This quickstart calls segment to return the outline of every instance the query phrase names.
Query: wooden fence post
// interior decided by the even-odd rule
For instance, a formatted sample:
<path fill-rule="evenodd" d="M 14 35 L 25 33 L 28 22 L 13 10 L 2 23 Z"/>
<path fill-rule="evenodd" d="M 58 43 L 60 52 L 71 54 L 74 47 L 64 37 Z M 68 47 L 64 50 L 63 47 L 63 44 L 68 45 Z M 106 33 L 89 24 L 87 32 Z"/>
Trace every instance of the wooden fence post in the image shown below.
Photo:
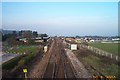
<path fill-rule="evenodd" d="M 111 55 L 111 60 L 112 58 L 112 53 Z"/>
<path fill-rule="evenodd" d="M 118 56 L 116 56 L 116 60 L 118 61 Z"/>
<path fill-rule="evenodd" d="M 107 53 L 106 51 L 106 55 L 107 57 Z"/>

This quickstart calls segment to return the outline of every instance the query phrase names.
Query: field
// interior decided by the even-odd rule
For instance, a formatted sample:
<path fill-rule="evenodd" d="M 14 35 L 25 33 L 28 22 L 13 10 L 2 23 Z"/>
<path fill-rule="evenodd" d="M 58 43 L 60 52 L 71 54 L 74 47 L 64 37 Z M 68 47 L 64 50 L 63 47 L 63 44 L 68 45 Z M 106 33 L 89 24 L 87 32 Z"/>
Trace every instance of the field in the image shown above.
<path fill-rule="evenodd" d="M 118 49 L 120 50 L 120 47 L 117 46 L 120 46 L 120 43 L 89 43 L 89 45 L 103 50 L 111 53 L 116 55 L 120 55 Z"/>
<path fill-rule="evenodd" d="M 78 58 L 84 65 L 88 70 L 91 74 L 92 75 L 101 76 L 101 74 L 105 76 L 113 76 L 117 77 L 120 76 L 120 73 L 117 71 L 120 69 L 120 65 L 117 65 L 120 63 L 113 61 L 115 60 L 112 60 L 109 58 L 101 56 L 96 55 L 95 53 L 89 50 L 85 49 L 80 49 L 76 51 L 74 51 L 75 54 Z"/>
<path fill-rule="evenodd" d="M 6 53 L 17 53 L 21 54 L 28 53 L 34 53 L 38 51 L 38 47 L 36 46 L 19 46 L 17 47 L 10 47 L 5 50 Z"/>
<path fill-rule="evenodd" d="M 41 51 L 39 47 L 38 49 L 38 46 L 19 46 L 15 47 L 10 47 L 6 49 L 6 53 L 10 53 L 19 54 L 23 54 L 19 56 L 12 59 L 8 61 L 3 64 L 3 69 L 11 69 L 15 67 L 16 65 L 25 64 L 29 62 L 31 60 L 32 60 L 33 57 L 37 55 L 36 54 L 40 51 Z"/>
<path fill-rule="evenodd" d="M 5 78 L 7 76 L 9 78 L 17 76 L 16 77 L 22 76 L 23 77 L 24 77 L 23 74 L 22 69 L 24 68 L 28 68 L 26 69 L 30 70 L 31 66 L 34 64 L 38 57 L 39 61 L 40 59 L 41 58 L 43 54 L 41 53 L 43 53 L 43 49 L 41 48 L 36 47 L 38 46 L 19 46 L 19 49 L 14 50 L 16 52 L 16 53 L 13 54 L 19 53 L 18 52 L 23 53 L 21 52 L 28 51 L 29 49 L 30 53 L 23 54 L 16 57 L 2 64 L 2 74 Z M 11 53 L 13 53 L 13 51 L 13 50 L 11 50 L 8 51 Z"/>

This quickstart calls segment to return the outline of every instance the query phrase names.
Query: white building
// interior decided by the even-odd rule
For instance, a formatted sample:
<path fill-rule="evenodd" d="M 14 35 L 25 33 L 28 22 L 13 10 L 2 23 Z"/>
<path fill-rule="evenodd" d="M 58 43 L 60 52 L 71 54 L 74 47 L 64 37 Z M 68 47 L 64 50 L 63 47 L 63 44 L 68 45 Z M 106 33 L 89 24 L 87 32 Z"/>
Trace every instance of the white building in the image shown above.
<path fill-rule="evenodd" d="M 71 44 L 71 50 L 77 50 L 77 44 Z"/>

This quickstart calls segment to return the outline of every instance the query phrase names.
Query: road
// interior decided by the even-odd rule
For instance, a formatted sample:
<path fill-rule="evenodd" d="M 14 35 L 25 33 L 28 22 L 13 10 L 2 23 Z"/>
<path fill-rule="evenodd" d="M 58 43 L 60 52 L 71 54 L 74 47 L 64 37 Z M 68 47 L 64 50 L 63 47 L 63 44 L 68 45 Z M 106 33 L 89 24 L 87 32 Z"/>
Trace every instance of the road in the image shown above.
<path fill-rule="evenodd" d="M 3 63 L 10 60 L 11 59 L 20 55 L 16 54 L 13 54 L 7 53 L 9 54 L 4 54 L 0 55 L 1 57 L 2 55 L 2 63 Z"/>
<path fill-rule="evenodd" d="M 2 50 L 2 42 L 0 42 L 0 65 L 5 62 L 8 61 L 13 58 L 18 56 L 18 54 L 14 54 L 10 53 L 9 54 L 7 53 L 3 53 Z"/>

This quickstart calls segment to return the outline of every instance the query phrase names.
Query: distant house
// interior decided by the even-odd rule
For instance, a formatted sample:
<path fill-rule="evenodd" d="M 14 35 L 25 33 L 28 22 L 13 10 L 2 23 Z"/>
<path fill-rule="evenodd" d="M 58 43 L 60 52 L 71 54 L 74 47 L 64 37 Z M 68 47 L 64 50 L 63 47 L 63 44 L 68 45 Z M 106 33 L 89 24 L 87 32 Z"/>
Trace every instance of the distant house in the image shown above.
<path fill-rule="evenodd" d="M 37 43 L 41 43 L 45 41 L 41 39 L 40 39 L 35 39 L 36 44 Z"/>
<path fill-rule="evenodd" d="M 70 37 L 66 38 L 64 39 L 71 42 L 76 40 L 75 39 Z"/>
<path fill-rule="evenodd" d="M 114 38 L 111 40 L 116 41 L 120 40 L 120 38 Z"/>
<path fill-rule="evenodd" d="M 95 42 L 95 40 L 91 39 L 90 42 Z"/>
<path fill-rule="evenodd" d="M 38 43 L 40 42 L 40 43 L 45 41 L 40 37 L 36 37 L 35 39 L 34 37 L 34 41 Z"/>
<path fill-rule="evenodd" d="M 81 39 L 77 38 L 75 40 L 76 43 L 81 43 Z"/>
<path fill-rule="evenodd" d="M 26 43 L 27 42 L 29 41 L 25 38 L 21 38 L 21 39 L 18 40 L 21 41 L 22 41 Z"/>
<path fill-rule="evenodd" d="M 45 42 L 51 37 L 46 36 L 48 37 L 42 37 L 42 38 L 44 41 Z"/>

